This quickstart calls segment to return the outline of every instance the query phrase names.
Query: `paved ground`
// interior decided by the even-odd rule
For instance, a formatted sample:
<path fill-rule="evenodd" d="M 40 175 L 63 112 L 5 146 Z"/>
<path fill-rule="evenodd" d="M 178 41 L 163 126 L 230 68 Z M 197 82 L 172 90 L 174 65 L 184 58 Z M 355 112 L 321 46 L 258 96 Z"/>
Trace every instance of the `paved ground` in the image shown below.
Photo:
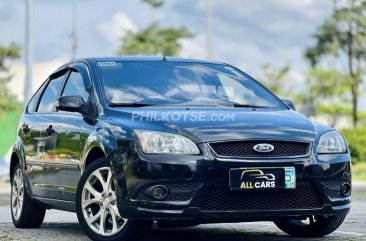
<path fill-rule="evenodd" d="M 270 222 L 257 222 L 253 223 L 225 224 L 206 225 L 202 225 L 192 228 L 186 228 L 162 230 L 155 227 L 139 241 L 173 241 L 188 241 L 221 241 L 225 240 L 234 241 L 254 240 L 259 241 L 278 241 L 287 240 L 296 241 L 301 239 L 290 238 L 281 232 Z M 45 221 L 41 228 L 32 230 L 26 229 L 15 229 L 11 222 L 10 212 L 7 199 L 6 188 L 0 186 L 0 240 L 10 241 L 15 240 L 36 240 L 45 241 L 68 240 L 89 240 L 83 232 L 77 221 L 76 214 L 52 210 L 47 212 Z M 345 240 L 349 241 L 354 240 L 366 240 L 366 184 L 356 185 L 354 189 L 354 195 L 351 212 L 348 216 L 344 224 L 335 232 L 327 237 L 319 239 L 304 239 L 309 241 L 322 240 L 322 241 Z"/>

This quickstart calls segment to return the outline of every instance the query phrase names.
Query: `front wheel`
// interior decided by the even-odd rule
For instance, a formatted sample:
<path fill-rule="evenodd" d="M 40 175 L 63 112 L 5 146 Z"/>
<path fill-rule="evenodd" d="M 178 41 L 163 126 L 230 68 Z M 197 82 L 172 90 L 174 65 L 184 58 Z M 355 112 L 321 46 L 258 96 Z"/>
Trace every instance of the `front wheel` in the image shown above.
<path fill-rule="evenodd" d="M 81 178 L 78 185 L 76 199 L 76 209 L 79 222 L 88 236 L 93 240 L 110 241 L 119 240 L 123 241 L 136 240 L 137 235 L 142 233 L 140 230 L 151 227 L 152 222 L 145 222 L 125 219 L 119 212 L 117 206 L 117 197 L 116 197 L 114 184 L 112 178 L 112 172 L 110 166 L 104 157 L 95 161 L 89 166 L 87 168 Z"/>
<path fill-rule="evenodd" d="M 315 237 L 321 237 L 329 234 L 335 231 L 343 222 L 346 216 L 347 215 L 337 215 L 333 216 L 326 217 L 322 216 L 311 216 L 304 220 L 288 218 L 289 219 L 281 219 L 274 222 L 277 227 L 284 232 L 292 236 L 297 237 L 306 237 L 310 238 Z"/>

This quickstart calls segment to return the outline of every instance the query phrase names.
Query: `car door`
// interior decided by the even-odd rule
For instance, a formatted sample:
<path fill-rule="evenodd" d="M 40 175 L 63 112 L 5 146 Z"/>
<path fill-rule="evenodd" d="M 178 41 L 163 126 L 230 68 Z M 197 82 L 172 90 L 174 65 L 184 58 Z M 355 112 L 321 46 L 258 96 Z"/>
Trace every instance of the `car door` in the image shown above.
<path fill-rule="evenodd" d="M 84 122 L 84 118 L 80 113 L 59 111 L 54 110 L 54 112 L 49 114 L 45 117 L 47 122 L 45 134 L 49 137 L 47 147 L 44 163 L 44 169 L 45 183 L 48 189 L 49 197 L 61 200 L 74 201 L 77 185 L 81 175 L 79 167 L 81 154 L 81 129 Z M 60 93 L 60 96 L 82 96 L 85 102 L 89 100 L 89 94 L 86 89 L 82 75 L 75 69 L 71 68 L 68 73 L 63 87 Z"/>
<path fill-rule="evenodd" d="M 60 74 L 49 78 L 49 80 L 37 92 L 30 102 L 22 120 L 21 123 L 20 135 L 23 141 L 26 159 L 26 168 L 30 183 L 31 183 L 33 196 L 44 197 L 48 196 L 45 184 L 44 171 L 44 161 L 46 154 L 48 137 L 44 135 L 44 114 L 52 110 L 56 98 L 65 77 L 65 73 L 60 73 Z"/>
<path fill-rule="evenodd" d="M 24 147 L 25 161 L 25 168 L 29 182 L 31 186 L 32 194 L 35 196 L 43 196 L 44 194 L 43 188 L 44 180 L 42 160 L 44 153 L 45 142 L 42 136 L 42 129 L 40 123 L 40 118 L 37 114 L 36 110 L 38 105 L 39 100 L 48 81 L 44 83 L 34 95 L 29 103 L 21 120 L 20 121 L 20 127 L 18 135 L 22 142 Z"/>

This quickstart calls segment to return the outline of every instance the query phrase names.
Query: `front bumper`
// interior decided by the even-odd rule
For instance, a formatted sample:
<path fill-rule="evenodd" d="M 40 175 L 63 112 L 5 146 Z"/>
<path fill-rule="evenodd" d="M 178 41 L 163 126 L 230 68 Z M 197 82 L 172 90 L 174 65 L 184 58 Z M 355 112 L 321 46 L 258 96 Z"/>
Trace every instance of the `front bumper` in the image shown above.
<path fill-rule="evenodd" d="M 123 217 L 130 219 L 188 219 L 201 220 L 198 222 L 257 221 L 274 220 L 281 217 L 303 217 L 311 215 L 334 215 L 345 214 L 349 212 L 351 200 L 350 196 L 346 197 L 340 193 L 340 186 L 346 182 L 351 184 L 350 158 L 348 154 L 337 155 L 335 160 L 329 162 L 329 156 L 317 156 L 313 154 L 305 158 L 264 160 L 219 159 L 212 155 L 207 146 L 203 144 L 200 149 L 204 150 L 202 156 L 147 155 L 143 154 L 140 149 L 119 149 L 107 157 L 112 165 L 117 185 L 118 207 Z M 230 168 L 255 167 L 282 167 L 293 166 L 296 170 L 296 180 L 298 184 L 296 190 L 274 190 L 247 192 L 229 192 L 229 172 Z M 145 190 L 155 185 L 166 185 L 169 189 L 169 195 L 163 200 L 155 200 L 147 195 Z"/>

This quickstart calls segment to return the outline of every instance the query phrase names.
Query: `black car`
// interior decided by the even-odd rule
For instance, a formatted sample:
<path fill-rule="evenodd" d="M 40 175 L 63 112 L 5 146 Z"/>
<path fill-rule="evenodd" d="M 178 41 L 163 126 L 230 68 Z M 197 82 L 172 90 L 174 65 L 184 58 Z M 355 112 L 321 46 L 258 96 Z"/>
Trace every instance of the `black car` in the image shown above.
<path fill-rule="evenodd" d="M 235 67 L 222 63 L 163 57 L 116 57 L 112 58 L 88 58 L 66 64 L 55 71 L 33 96 L 21 118 L 11 160 L 10 170 L 12 183 L 11 208 L 14 225 L 20 228 L 36 228 L 42 224 L 46 209 L 56 209 L 76 212 L 81 225 L 89 237 L 95 240 L 137 240 L 136 236 L 151 226 L 155 220 L 160 227 L 173 227 L 212 223 L 259 221 L 272 221 L 282 230 L 291 236 L 323 236 L 331 233 L 341 225 L 350 209 L 351 185 L 350 154 L 344 137 L 333 128 L 312 122 L 296 111 L 292 102 L 280 99 L 252 78 Z"/>

